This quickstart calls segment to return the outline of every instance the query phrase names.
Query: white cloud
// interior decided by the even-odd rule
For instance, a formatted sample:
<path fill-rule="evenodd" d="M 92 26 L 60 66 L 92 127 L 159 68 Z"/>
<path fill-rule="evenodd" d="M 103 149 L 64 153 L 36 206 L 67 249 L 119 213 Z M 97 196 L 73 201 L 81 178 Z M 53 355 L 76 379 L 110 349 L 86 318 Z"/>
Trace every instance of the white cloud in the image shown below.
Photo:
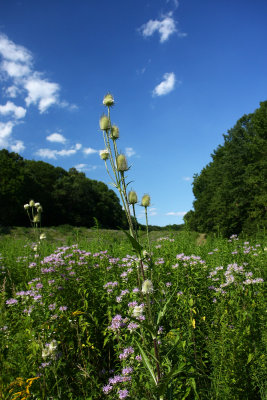
<path fill-rule="evenodd" d="M 185 181 L 191 181 L 192 179 L 192 177 L 183 177 L 182 179 Z"/>
<path fill-rule="evenodd" d="M 126 147 L 125 152 L 126 156 L 129 157 L 130 157 L 136 154 L 136 153 L 133 149 L 132 147 Z"/>
<path fill-rule="evenodd" d="M 172 15 L 174 13 L 170 12 L 166 15 L 162 16 L 162 18 L 158 20 L 158 19 L 154 20 L 150 20 L 145 24 L 142 25 L 140 29 L 141 32 L 144 37 L 148 37 L 152 36 L 155 32 L 158 32 L 160 36 L 160 42 L 162 43 L 168 40 L 170 36 L 176 32 L 177 32 L 178 36 L 181 37 L 185 37 L 187 33 L 184 33 L 180 32 L 177 28 L 177 24 Z"/>
<path fill-rule="evenodd" d="M 4 76 L 13 80 L 12 85 L 6 89 L 6 94 L 14 98 L 18 92 L 27 92 L 25 100 L 27 106 L 32 104 L 36 105 L 41 113 L 45 112 L 50 106 L 55 105 L 71 109 L 72 110 L 78 107 L 60 99 L 59 97 L 60 87 L 58 83 L 48 81 L 41 73 L 33 69 L 33 57 L 30 51 L 22 46 L 16 44 L 10 40 L 4 35 L 0 34 L 0 55 L 3 59 L 0 65 L 0 71 L 2 71 Z"/>
<path fill-rule="evenodd" d="M 13 102 L 8 101 L 5 105 L 0 105 L 0 116 L 1 114 L 3 115 L 14 114 L 14 117 L 17 119 L 24 118 L 26 114 L 26 109 L 20 106 L 16 106 Z"/>
<path fill-rule="evenodd" d="M 19 45 L 16 45 L 15 43 L 8 39 L 6 35 L 0 34 L 0 53 L 3 57 L 4 58 L 11 61 L 20 62 L 29 64 L 32 60 L 32 56 L 30 52 L 24 47 Z"/>
<path fill-rule="evenodd" d="M 89 147 L 90 148 L 84 148 L 83 152 L 87 155 L 94 154 L 94 153 L 98 153 L 98 151 L 94 149 Z"/>
<path fill-rule="evenodd" d="M 11 121 L 5 122 L 7 123 L 0 122 L 0 147 L 7 147 L 8 145 L 8 140 L 12 132 L 13 128 L 15 124 Z"/>
<path fill-rule="evenodd" d="M 63 149 L 59 151 L 58 150 L 56 154 L 60 156 L 69 156 L 75 154 L 76 154 L 77 150 L 72 148 L 70 149 Z"/>
<path fill-rule="evenodd" d="M 170 212 L 166 213 L 166 215 L 171 216 L 183 216 L 188 212 L 183 211 L 180 211 L 176 212 Z"/>
<path fill-rule="evenodd" d="M 163 77 L 163 81 L 154 88 L 153 92 L 153 96 L 160 96 L 165 95 L 171 92 L 174 88 L 176 80 L 175 75 L 172 71 L 171 73 L 165 73 Z"/>
<path fill-rule="evenodd" d="M 1 65 L 3 71 L 5 71 L 10 77 L 14 78 L 18 78 L 23 77 L 30 74 L 31 70 L 29 66 L 27 64 L 23 64 L 11 61 L 3 61 Z"/>
<path fill-rule="evenodd" d="M 6 96 L 13 98 L 14 98 L 18 95 L 19 91 L 18 87 L 17 87 L 14 85 L 13 85 L 9 87 L 5 90 Z"/>
<path fill-rule="evenodd" d="M 58 96 L 60 87 L 57 83 L 49 82 L 45 80 L 41 79 L 36 75 L 25 81 L 24 88 L 28 91 L 28 95 L 25 100 L 28 107 L 32 103 L 38 105 L 38 108 L 41 113 L 45 112 L 50 106 L 58 102 Z"/>
<path fill-rule="evenodd" d="M 14 144 L 10 146 L 11 150 L 17 153 L 18 153 L 22 152 L 25 148 L 24 143 L 22 141 L 18 140 L 14 143 Z"/>
<path fill-rule="evenodd" d="M 36 152 L 36 156 L 37 155 L 44 158 L 52 159 L 56 159 L 57 157 L 56 158 L 57 152 L 57 150 L 53 150 L 45 148 L 46 149 L 40 149 Z"/>
<path fill-rule="evenodd" d="M 82 170 L 86 169 L 87 165 L 88 164 L 84 164 L 83 163 L 76 165 L 73 167 L 79 171 L 83 171 Z"/>
<path fill-rule="evenodd" d="M 58 133 L 54 133 L 46 137 L 47 140 L 51 142 L 64 143 L 66 142 L 66 139 L 62 134 Z"/>
<path fill-rule="evenodd" d="M 65 156 L 69 156 L 77 153 L 78 149 L 79 151 L 81 147 L 81 143 L 80 145 L 79 143 L 74 146 L 68 149 L 56 150 L 52 150 L 47 148 L 39 149 L 36 153 L 36 155 L 40 156 L 40 157 L 52 159 L 57 159 L 58 156 L 64 157 Z"/>

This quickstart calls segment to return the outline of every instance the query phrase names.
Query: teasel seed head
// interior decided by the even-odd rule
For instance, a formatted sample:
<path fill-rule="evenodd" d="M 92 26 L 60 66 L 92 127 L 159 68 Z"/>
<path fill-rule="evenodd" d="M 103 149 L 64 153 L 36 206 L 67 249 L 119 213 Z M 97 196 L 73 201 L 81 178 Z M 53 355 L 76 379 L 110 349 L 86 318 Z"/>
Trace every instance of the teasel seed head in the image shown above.
<path fill-rule="evenodd" d="M 113 140 L 117 140 L 119 137 L 119 130 L 118 126 L 114 125 L 111 127 L 110 138 Z"/>
<path fill-rule="evenodd" d="M 142 198 L 141 202 L 141 206 L 145 207 L 149 207 L 150 205 L 150 196 L 147 194 L 145 194 Z"/>
<path fill-rule="evenodd" d="M 116 161 L 117 165 L 117 170 L 121 172 L 124 172 L 128 170 L 127 160 L 125 156 L 126 155 L 120 154 L 117 157 Z"/>
<path fill-rule="evenodd" d="M 100 150 L 99 153 L 101 159 L 105 161 L 106 160 L 109 158 L 109 152 L 106 148 L 105 150 Z"/>
<path fill-rule="evenodd" d="M 104 98 L 103 100 L 103 104 L 108 107 L 112 107 L 114 104 L 114 99 L 112 95 L 113 94 L 107 93 Z"/>
<path fill-rule="evenodd" d="M 142 293 L 147 294 L 152 293 L 154 289 L 153 290 L 153 286 L 152 281 L 148 280 L 145 280 L 142 285 Z"/>
<path fill-rule="evenodd" d="M 108 131 L 110 128 L 110 122 L 108 116 L 107 116 L 104 114 L 103 114 L 100 119 L 99 123 L 100 125 L 100 129 L 104 131 Z"/>
<path fill-rule="evenodd" d="M 137 195 L 135 191 L 130 191 L 128 194 L 128 200 L 129 204 L 133 205 L 137 203 L 138 201 Z"/>

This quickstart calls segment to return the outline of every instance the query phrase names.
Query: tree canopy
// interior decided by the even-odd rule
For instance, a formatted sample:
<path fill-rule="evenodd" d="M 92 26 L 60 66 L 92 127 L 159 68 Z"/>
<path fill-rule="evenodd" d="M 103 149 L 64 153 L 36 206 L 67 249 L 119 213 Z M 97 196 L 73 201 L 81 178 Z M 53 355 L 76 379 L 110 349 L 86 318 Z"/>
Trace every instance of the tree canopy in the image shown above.
<path fill-rule="evenodd" d="M 193 182 L 193 192 L 195 197 L 194 210 L 189 211 L 184 218 L 190 228 L 200 232 L 214 232 L 218 230 L 225 235 L 238 234 L 243 231 L 249 233 L 253 233 L 259 229 L 266 228 L 267 224 L 266 212 L 267 208 L 267 101 L 261 103 L 259 108 L 254 112 L 239 119 L 236 124 L 224 137 L 224 144 L 217 147 L 212 156 L 212 161 L 204 167 L 200 174 L 195 174 Z"/>
<path fill-rule="evenodd" d="M 95 225 L 95 218 L 97 218 L 100 227 L 117 229 L 116 228 L 120 227 L 126 228 L 126 220 L 118 198 L 114 191 L 108 188 L 104 183 L 87 178 L 84 173 L 77 171 L 74 167 L 67 171 L 59 167 L 55 167 L 48 163 L 40 161 L 27 160 L 15 153 L 3 149 L 0 152 L 0 225 L 5 226 L 28 226 L 29 222 L 22 206 L 27 203 L 32 199 L 41 203 L 44 210 L 42 222 L 45 226 L 54 226 L 62 224 L 67 224 L 77 226 L 91 227 Z"/>

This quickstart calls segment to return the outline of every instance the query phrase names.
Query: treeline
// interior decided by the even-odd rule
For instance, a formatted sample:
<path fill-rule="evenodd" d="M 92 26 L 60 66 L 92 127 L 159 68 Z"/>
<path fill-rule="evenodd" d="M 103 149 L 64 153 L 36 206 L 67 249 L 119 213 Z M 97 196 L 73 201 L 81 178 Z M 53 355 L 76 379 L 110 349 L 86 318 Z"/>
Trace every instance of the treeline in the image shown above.
<path fill-rule="evenodd" d="M 23 159 L 22 156 L 4 149 L 0 151 L 0 226 L 29 226 L 29 221 L 23 206 L 32 199 L 41 203 L 44 211 L 42 215 L 42 225 L 47 226 L 54 226 L 66 224 L 77 226 L 91 227 L 95 225 L 95 217 L 100 227 L 117 229 L 118 227 L 127 228 L 127 222 L 118 198 L 114 191 L 110 189 L 103 183 L 99 181 L 88 179 L 83 172 L 78 172 L 74 167 L 67 171 L 59 167 L 55 167 L 48 163 Z"/>
<path fill-rule="evenodd" d="M 200 232 L 214 232 L 219 231 L 226 236 L 243 232 L 250 234 L 267 227 L 267 219 L 266 215 L 267 205 L 267 101 L 260 103 L 260 107 L 252 114 L 244 115 L 224 137 L 224 144 L 219 146 L 212 155 L 212 160 L 200 173 L 194 176 L 193 191 L 195 197 L 194 208 L 185 215 L 184 219 L 190 229 Z"/>

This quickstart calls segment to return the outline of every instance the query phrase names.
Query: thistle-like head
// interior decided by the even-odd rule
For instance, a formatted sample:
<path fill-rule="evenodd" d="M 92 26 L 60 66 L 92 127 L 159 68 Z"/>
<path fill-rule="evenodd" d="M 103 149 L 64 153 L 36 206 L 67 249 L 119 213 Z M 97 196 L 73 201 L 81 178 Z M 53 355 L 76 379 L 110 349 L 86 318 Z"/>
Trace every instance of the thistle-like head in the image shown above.
<path fill-rule="evenodd" d="M 118 126 L 114 125 L 111 128 L 110 134 L 110 138 L 113 140 L 117 140 L 119 137 L 119 130 Z"/>
<path fill-rule="evenodd" d="M 145 207 L 149 207 L 150 205 L 150 196 L 148 194 L 144 194 L 146 195 L 143 195 L 141 202 L 141 206 Z"/>
<path fill-rule="evenodd" d="M 148 294 L 153 292 L 154 288 L 153 290 L 153 286 L 152 281 L 148 280 L 145 280 L 142 285 L 142 291 L 144 294 Z"/>
<path fill-rule="evenodd" d="M 124 172 L 128 170 L 127 160 L 125 155 L 123 154 L 119 154 L 117 157 L 116 161 L 117 165 L 117 170 L 121 172 Z"/>
<path fill-rule="evenodd" d="M 130 191 L 128 194 L 128 200 L 129 204 L 133 205 L 137 203 L 138 201 L 137 195 L 135 191 Z"/>
<path fill-rule="evenodd" d="M 105 150 L 100 150 L 99 153 L 101 159 L 103 160 L 107 160 L 109 157 L 109 152 L 106 148 Z"/>
<path fill-rule="evenodd" d="M 104 114 L 103 114 L 100 119 L 99 123 L 100 125 L 100 129 L 104 131 L 108 131 L 110 128 L 110 121 L 108 117 Z"/>
<path fill-rule="evenodd" d="M 113 94 L 107 93 L 104 98 L 103 100 L 103 104 L 108 107 L 112 107 L 114 104 L 114 99 L 112 95 Z"/>

